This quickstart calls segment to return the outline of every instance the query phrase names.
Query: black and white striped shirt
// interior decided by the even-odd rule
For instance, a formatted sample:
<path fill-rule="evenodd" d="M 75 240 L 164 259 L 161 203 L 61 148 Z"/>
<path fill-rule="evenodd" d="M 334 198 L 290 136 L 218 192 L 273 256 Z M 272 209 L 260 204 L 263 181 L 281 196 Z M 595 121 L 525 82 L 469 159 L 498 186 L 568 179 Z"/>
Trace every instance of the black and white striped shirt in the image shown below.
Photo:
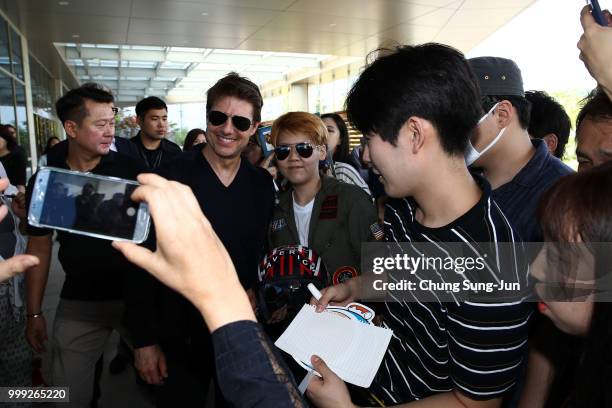
<path fill-rule="evenodd" d="M 498 398 L 513 387 L 520 372 L 527 348 L 528 322 L 532 308 L 523 302 L 493 303 L 458 302 L 452 303 L 423 303 L 413 299 L 410 301 L 385 302 L 383 306 L 385 326 L 393 330 L 393 336 L 387 352 L 370 390 L 387 405 L 409 402 L 454 389 L 475 400 Z M 503 271 L 527 280 L 528 268 L 522 255 L 515 259 L 501 259 L 502 251 L 495 260 L 495 250 L 488 251 L 499 242 L 514 242 L 515 234 L 507 219 L 491 197 L 490 185 L 482 177 L 474 176 L 484 192 L 480 201 L 465 214 L 450 224 L 440 228 L 428 228 L 421 225 L 414 218 L 416 204 L 409 199 L 390 200 L 386 206 L 384 223 L 386 240 L 392 242 L 424 242 L 439 243 L 441 249 L 446 242 L 462 242 L 473 245 L 475 252 L 494 253 L 488 258 L 493 271 L 499 272 L 500 268 L 513 268 L 513 271 Z"/>

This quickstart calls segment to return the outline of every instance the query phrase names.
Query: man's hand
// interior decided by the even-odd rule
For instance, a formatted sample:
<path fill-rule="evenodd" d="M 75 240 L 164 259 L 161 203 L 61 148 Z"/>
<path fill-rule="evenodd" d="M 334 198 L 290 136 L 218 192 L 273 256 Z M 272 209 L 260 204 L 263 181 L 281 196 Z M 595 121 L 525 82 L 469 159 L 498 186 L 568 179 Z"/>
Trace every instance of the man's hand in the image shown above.
<path fill-rule="evenodd" d="M 311 361 L 314 368 L 322 377 L 314 376 L 311 380 L 306 392 L 307 397 L 319 408 L 355 408 L 352 402 L 347 388 L 344 382 L 332 371 L 329 368 L 323 360 L 317 356 L 312 356 Z"/>
<path fill-rule="evenodd" d="M 26 333 L 26 338 L 28 342 L 34 351 L 40 353 L 45 351 L 45 343 L 48 339 L 46 321 L 44 316 L 40 316 L 33 318 L 27 318 Z"/>
<path fill-rule="evenodd" d="M 164 353 L 158 345 L 154 345 L 134 349 L 135 366 L 140 376 L 146 383 L 154 385 L 159 385 L 163 384 L 164 379 L 168 377 L 166 361 Z"/>
<path fill-rule="evenodd" d="M 142 185 L 136 189 L 132 195 L 133 200 L 147 202 L 154 222 L 157 240 L 157 248 L 155 252 L 128 242 L 113 242 L 114 246 L 123 253 L 128 260 L 148 271 L 163 283 L 186 297 L 200 310 L 211 332 L 222 326 L 238 320 L 256 320 L 248 298 L 240 283 L 232 262 L 225 248 L 213 230 L 210 223 L 203 214 L 190 188 L 182 184 L 170 181 L 153 174 L 142 174 L 137 178 Z"/>
<path fill-rule="evenodd" d="M 318 301 L 311 297 L 310 304 L 316 306 L 316 312 L 322 312 L 330 304 L 344 306 L 349 303 L 355 301 L 357 293 L 356 282 L 359 278 L 357 277 L 340 284 L 328 287 L 321 290 L 322 298 Z"/>
<path fill-rule="evenodd" d="M 612 98 L 612 66 L 609 61 L 612 61 L 612 16 L 607 9 L 603 13 L 609 25 L 608 27 L 600 26 L 595 20 L 590 11 L 590 6 L 586 6 L 582 9 L 580 19 L 584 31 L 577 45 L 581 52 L 579 57 L 584 63 L 588 71 L 601 86 L 611 100 Z"/>

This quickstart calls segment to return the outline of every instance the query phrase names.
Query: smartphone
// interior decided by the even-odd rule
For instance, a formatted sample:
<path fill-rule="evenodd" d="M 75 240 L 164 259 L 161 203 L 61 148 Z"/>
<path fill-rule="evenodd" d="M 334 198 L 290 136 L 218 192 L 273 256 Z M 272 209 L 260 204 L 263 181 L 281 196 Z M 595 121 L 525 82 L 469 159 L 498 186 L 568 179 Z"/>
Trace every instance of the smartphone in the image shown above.
<path fill-rule="evenodd" d="M 146 239 L 149 231 L 150 215 L 146 203 L 138 203 L 131 200 L 131 194 L 138 186 L 138 182 L 113 177 L 103 176 L 49 167 L 41 167 L 37 173 L 29 208 L 28 219 L 29 224 L 36 227 L 50 228 L 107 240 L 129 241 L 140 243 Z"/>
<path fill-rule="evenodd" d="M 257 132 L 257 136 L 264 158 L 266 158 L 274 152 L 274 148 L 270 142 L 270 137 L 272 126 L 263 126 L 258 128 Z"/>
<path fill-rule="evenodd" d="M 591 5 L 591 11 L 594 18 L 599 25 L 606 27 L 608 26 L 607 21 L 604 15 L 603 14 L 600 6 L 598 0 L 587 0 L 587 5 Z"/>

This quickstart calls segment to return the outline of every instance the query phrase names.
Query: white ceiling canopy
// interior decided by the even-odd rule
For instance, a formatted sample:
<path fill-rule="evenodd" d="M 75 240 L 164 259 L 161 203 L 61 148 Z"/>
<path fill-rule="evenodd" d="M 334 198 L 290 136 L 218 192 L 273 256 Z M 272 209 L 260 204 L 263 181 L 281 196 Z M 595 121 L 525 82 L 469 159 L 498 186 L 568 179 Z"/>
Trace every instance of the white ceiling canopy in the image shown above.
<path fill-rule="evenodd" d="M 235 71 L 247 77 L 259 85 L 274 81 L 282 81 L 293 72 L 298 72 L 305 69 L 318 69 L 324 64 L 335 59 L 330 55 L 315 54 L 198 48 L 95 44 L 54 43 L 58 51 L 80 82 L 92 81 L 101 83 L 114 91 L 119 105 L 132 104 L 142 98 L 151 95 L 162 97 L 170 103 L 204 101 L 206 90 L 228 72 Z"/>

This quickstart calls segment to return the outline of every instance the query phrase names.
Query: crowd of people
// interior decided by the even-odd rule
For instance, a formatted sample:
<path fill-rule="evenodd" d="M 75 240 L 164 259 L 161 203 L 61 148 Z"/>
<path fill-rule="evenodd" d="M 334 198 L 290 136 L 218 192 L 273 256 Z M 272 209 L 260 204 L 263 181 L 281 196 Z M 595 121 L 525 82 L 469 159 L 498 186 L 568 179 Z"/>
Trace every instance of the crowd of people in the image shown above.
<path fill-rule="evenodd" d="M 114 137 L 116 110 L 111 92 L 90 82 L 67 92 L 55 105 L 68 139 L 49 141 L 44 158 L 47 166 L 139 181 L 131 199 L 148 203 L 155 230 L 143 244 L 99 239 L 26 224 L 35 177 L 26 182 L 24 160 L 7 125 L 0 129 L 0 257 L 0 386 L 31 386 L 31 353 L 52 349 L 50 385 L 70 387 L 70 407 L 95 406 L 103 351 L 113 330 L 122 335 L 114 365 L 133 364 L 143 388 L 154 397 L 156 407 L 206 406 L 210 381 L 214 383 L 214 406 L 304 406 L 331 407 L 374 406 L 443 407 L 612 407 L 612 313 L 606 287 L 598 286 L 610 272 L 610 250 L 598 244 L 612 242 L 612 103 L 612 28 L 597 25 L 586 6 L 580 17 L 585 31 L 579 42 L 580 57 L 599 85 L 585 100 L 575 124 L 579 166 L 577 174 L 562 162 L 572 123 L 560 104 L 543 91 L 524 91 L 520 67 L 512 60 L 492 56 L 467 59 L 453 47 L 434 43 L 386 49 L 365 67 L 346 97 L 346 118 L 363 136 L 362 143 L 351 152 L 346 121 L 338 114 L 285 113 L 273 122 L 269 141 L 275 148 L 269 155 L 257 137 L 263 100 L 257 84 L 231 72 L 207 90 L 205 129 L 192 129 L 182 149 L 166 138 L 168 109 L 163 100 L 149 96 L 135 106 L 140 132 L 131 140 Z M 271 343 L 296 315 L 295 299 L 308 300 L 305 284 L 293 272 L 305 264 L 309 265 L 308 282 L 317 282 L 323 297 L 310 300 L 320 313 L 329 305 L 366 300 L 371 274 L 362 269 L 362 244 L 380 241 L 392 243 L 434 243 L 443 254 L 448 243 L 462 243 L 478 251 L 504 243 L 514 247 L 512 256 L 500 251 L 488 252 L 488 270 L 493 277 L 514 276 L 525 287 L 531 287 L 540 301 L 489 302 L 393 301 L 387 297 L 371 304 L 378 314 L 376 323 L 394 332 L 375 379 L 368 389 L 346 385 L 320 357 L 313 355 L 311 364 L 318 373 L 303 396 L 295 384 L 305 372 Z M 47 327 L 43 306 L 56 232 L 59 248 L 58 258 L 66 276 L 52 327 Z M 103 223 L 124 225 L 109 207 L 126 199 L 117 195 L 92 210 L 93 194 L 85 184 L 71 211 Z M 567 243 L 586 249 L 586 256 L 568 256 Z M 566 295 L 562 300 L 549 294 L 552 286 Z M 58 208 L 46 217 L 61 217 L 68 209 Z M 299 265 L 278 253 L 300 255 Z M 62 185 L 50 187 L 53 194 L 66 194 Z"/>

